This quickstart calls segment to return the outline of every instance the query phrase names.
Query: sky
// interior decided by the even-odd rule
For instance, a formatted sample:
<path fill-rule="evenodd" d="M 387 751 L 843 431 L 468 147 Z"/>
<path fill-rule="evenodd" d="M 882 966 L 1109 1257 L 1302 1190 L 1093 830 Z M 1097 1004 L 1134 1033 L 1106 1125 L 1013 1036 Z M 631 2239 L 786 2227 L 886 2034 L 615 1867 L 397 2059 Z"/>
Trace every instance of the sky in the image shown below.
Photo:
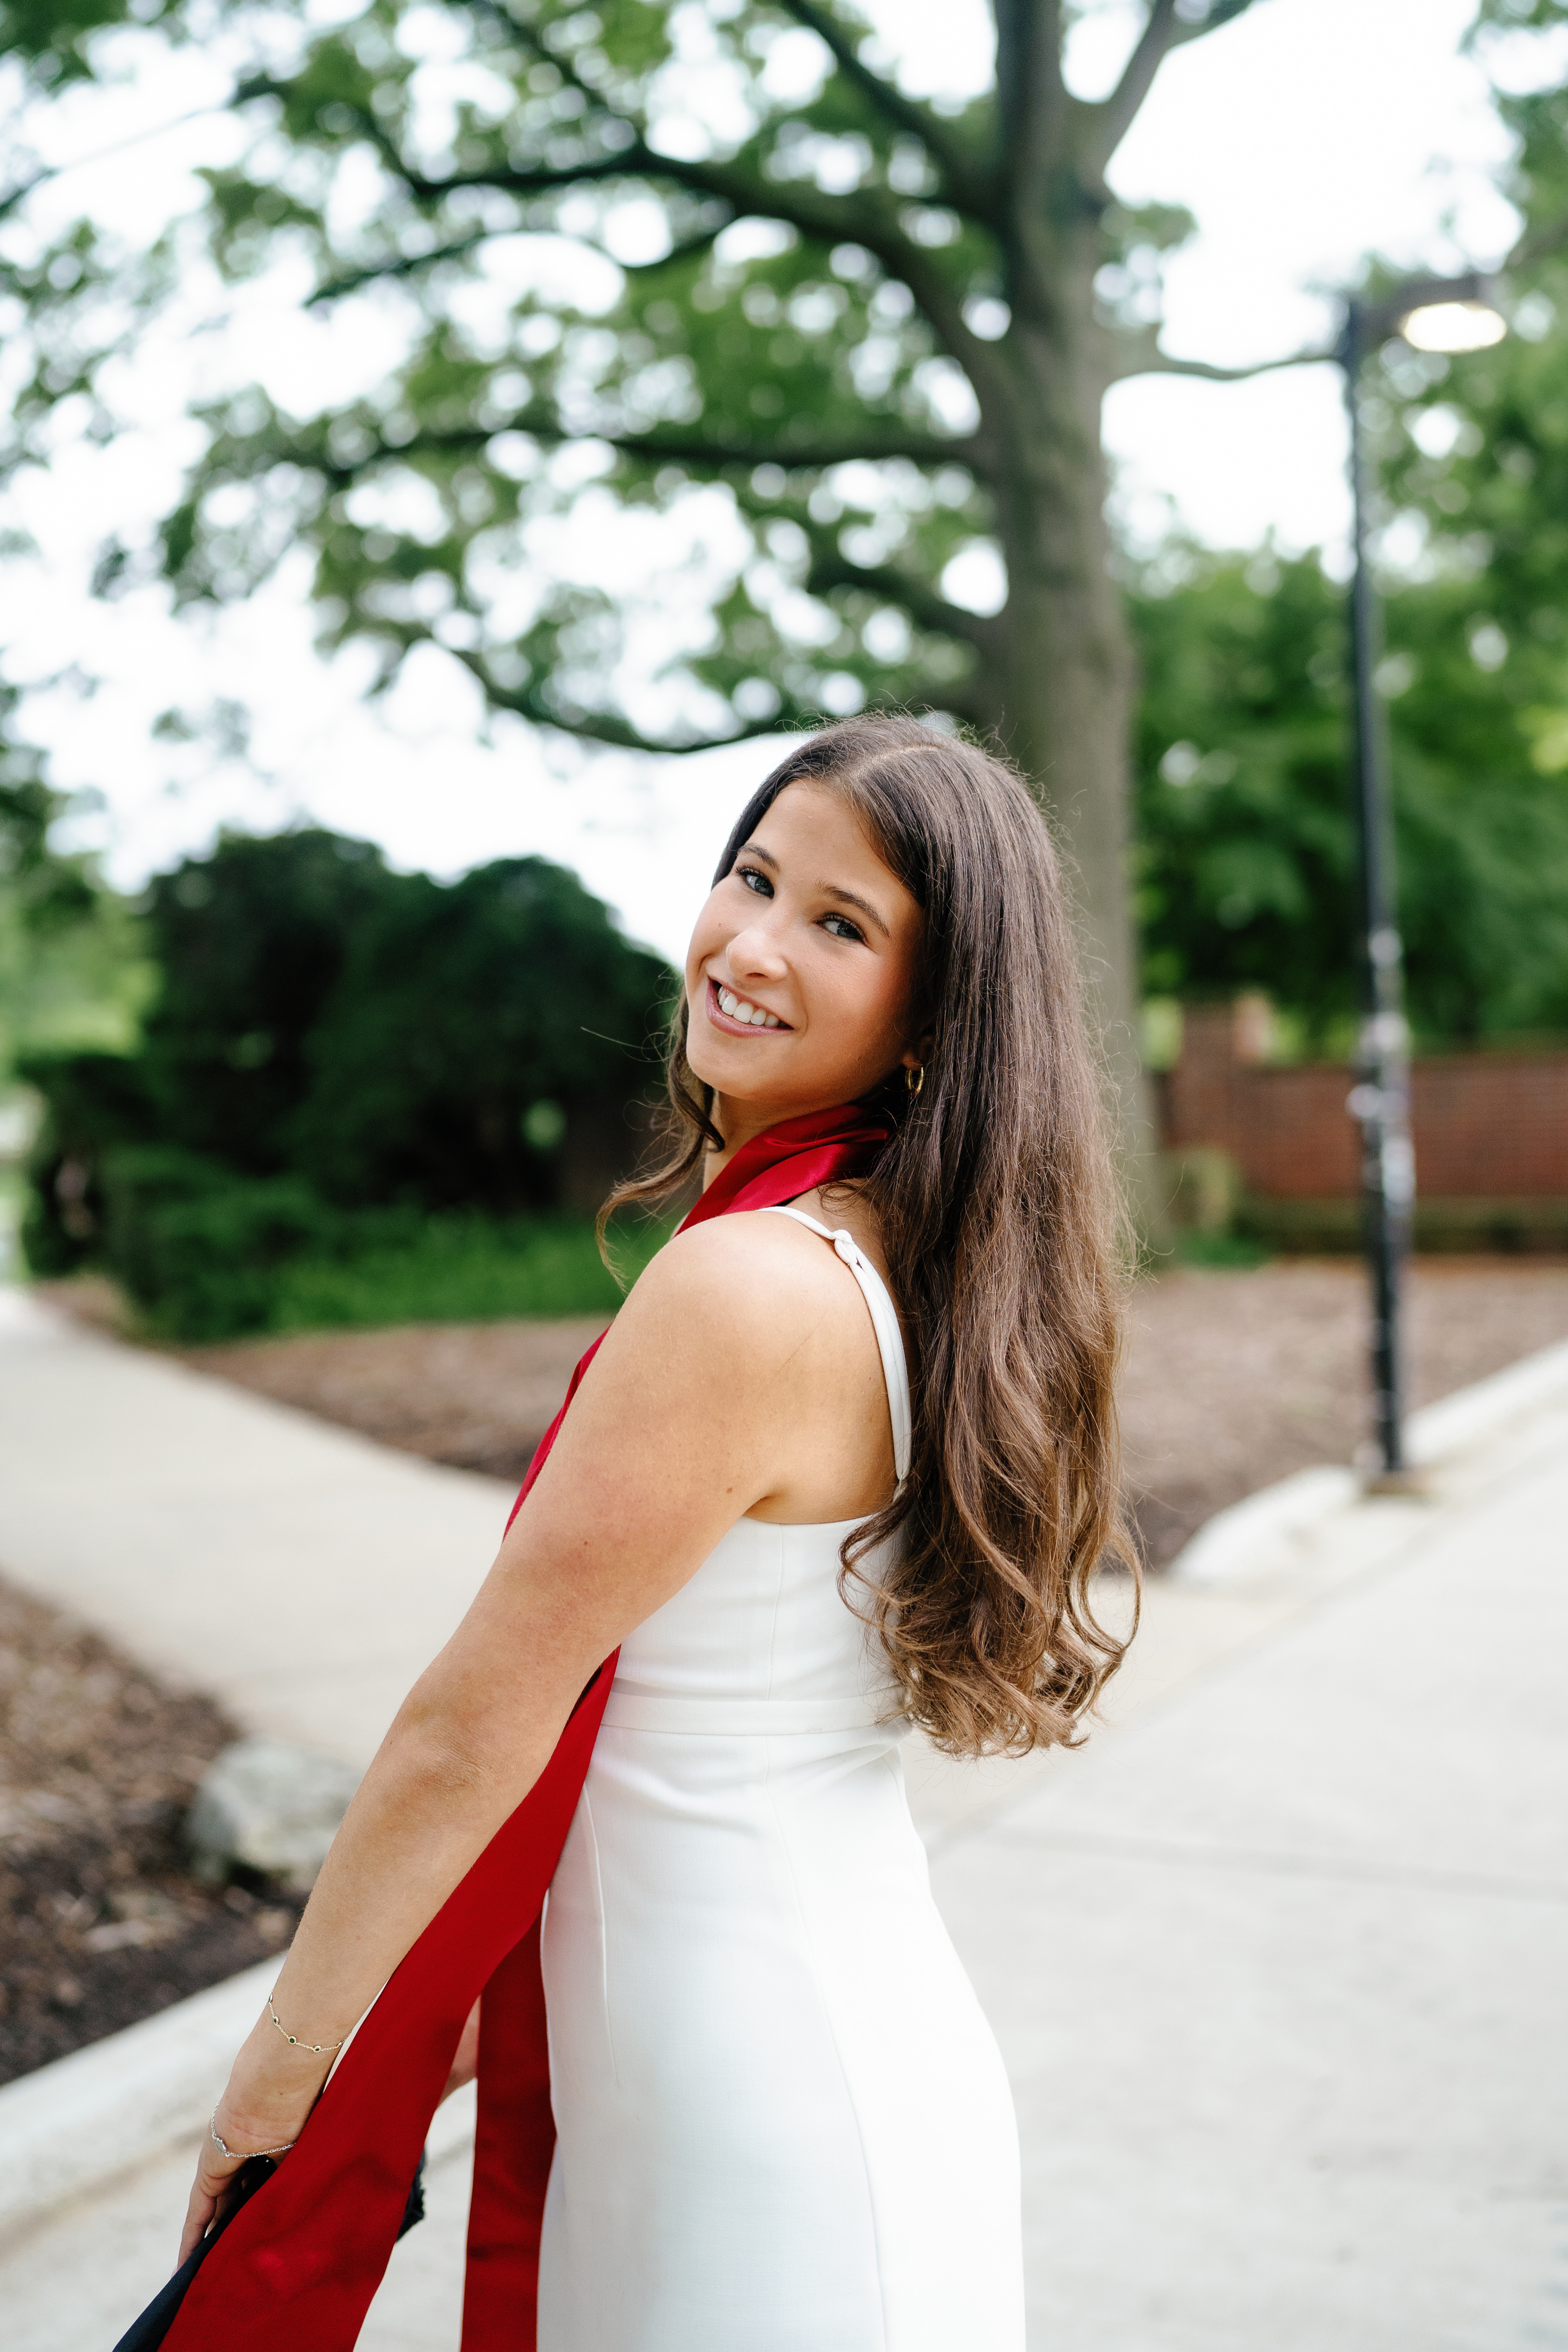
<path fill-rule="evenodd" d="M 194 448 L 178 391 L 254 371 L 286 396 L 291 381 L 323 397 L 374 374 L 375 348 L 300 318 L 297 289 L 282 282 L 215 333 L 193 334 L 120 387 L 137 429 L 107 451 L 82 452 L 18 484 L 0 521 L 31 533 L 39 555 L 0 567 L 0 636 L 12 681 L 62 681 L 28 698 L 25 731 L 47 748 L 58 784 L 100 794 L 68 821 L 68 839 L 100 850 L 121 887 L 209 845 L 220 823 L 265 828 L 305 818 L 376 840 L 395 864 L 450 875 L 492 856 L 537 852 L 574 867 L 637 937 L 678 961 L 730 821 L 777 752 L 765 742 L 663 761 L 543 741 L 513 721 L 488 721 L 467 674 L 435 649 L 416 656 L 392 694 L 367 707 L 364 654 L 316 655 L 303 560 L 290 560 L 248 607 L 176 618 L 157 587 L 105 604 L 85 591 L 95 551 L 117 520 L 131 527 L 168 503 Z M 1174 353 L 1239 364 L 1321 342 L 1334 315 L 1330 294 L 1373 248 L 1408 267 L 1458 268 L 1500 259 L 1517 227 L 1492 179 L 1508 152 L 1481 63 L 1460 50 L 1475 0 L 1258 0 L 1249 14 L 1171 58 L 1110 173 L 1119 195 L 1184 203 L 1200 233 L 1168 267 L 1165 344 Z M 1122 526 L 1145 543 L 1178 524 L 1213 545 L 1342 549 L 1347 524 L 1343 421 L 1336 370 L 1317 365 L 1230 387 L 1155 376 L 1114 388 L 1104 424 Z M 147 232 L 195 198 L 195 166 L 217 159 L 226 131 L 207 121 L 172 131 L 56 184 L 62 215 L 88 205 Z M 984 0 L 867 0 L 910 90 L 963 95 L 988 80 L 991 31 Z M 158 78 L 60 103 L 35 132 L 52 161 L 84 154 L 200 104 L 222 68 L 196 54 Z M 1085 97 L 1110 87 L 1143 12 L 1127 0 L 1101 0 L 1076 33 L 1068 76 Z M 247 757 L 154 739 L 153 720 L 169 708 L 203 711 L 223 699 L 247 707 L 254 721 Z M 717 509 L 691 525 L 721 550 L 723 517 Z M 1522 69 L 1507 48 L 1487 60 L 1500 78 Z M 649 561 L 648 549 L 620 545 L 622 564 Z"/>

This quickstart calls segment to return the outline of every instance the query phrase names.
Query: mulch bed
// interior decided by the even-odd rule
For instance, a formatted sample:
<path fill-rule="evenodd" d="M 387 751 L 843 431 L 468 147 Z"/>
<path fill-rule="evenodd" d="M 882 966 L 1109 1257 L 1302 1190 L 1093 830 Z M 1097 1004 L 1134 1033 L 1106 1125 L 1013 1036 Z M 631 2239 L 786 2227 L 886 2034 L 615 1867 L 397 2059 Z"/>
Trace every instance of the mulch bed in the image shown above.
<path fill-rule="evenodd" d="M 520 1482 L 540 1439 L 559 1409 L 571 1372 L 606 1319 L 599 1317 L 553 1321 L 512 1320 L 481 1324 L 434 1324 L 304 1335 L 182 1350 L 185 1363 L 390 1444 L 447 1464 Z"/>
<path fill-rule="evenodd" d="M 170 2005 L 282 1948 L 292 1936 L 300 1906 L 262 1884 L 208 1890 L 189 1876 L 180 1834 L 184 1815 L 205 1767 L 238 1733 L 209 1699 L 171 1690 L 93 1633 L 0 1580 L 0 2082 L 9 2080 Z"/>
<path fill-rule="evenodd" d="M 1368 1433 L 1368 1309 L 1364 1275 L 1350 1261 L 1280 1261 L 1247 1272 L 1182 1269 L 1141 1285 L 1135 1296 L 1121 1395 L 1128 1472 L 1150 1564 L 1163 1568 L 1212 1513 L 1300 1469 L 1363 1459 Z M 1406 1392 L 1411 1410 L 1475 1382 L 1540 1349 L 1568 1339 L 1568 1261 L 1436 1257 L 1415 1261 L 1408 1275 Z"/>
<path fill-rule="evenodd" d="M 1366 1289 L 1361 1268 L 1350 1261 L 1284 1261 L 1248 1270 L 1176 1269 L 1138 1286 L 1121 1391 L 1128 1471 L 1150 1565 L 1162 1568 L 1211 1513 L 1303 1466 L 1352 1461 L 1366 1430 Z M 559 1402 L 573 1365 L 600 1325 L 589 1320 L 418 1326 L 276 1339 L 184 1351 L 188 1364 L 426 1457 L 519 1480 Z M 1409 1275 L 1409 1402 L 1415 1408 L 1568 1335 L 1568 1261 L 1417 1260 Z"/>

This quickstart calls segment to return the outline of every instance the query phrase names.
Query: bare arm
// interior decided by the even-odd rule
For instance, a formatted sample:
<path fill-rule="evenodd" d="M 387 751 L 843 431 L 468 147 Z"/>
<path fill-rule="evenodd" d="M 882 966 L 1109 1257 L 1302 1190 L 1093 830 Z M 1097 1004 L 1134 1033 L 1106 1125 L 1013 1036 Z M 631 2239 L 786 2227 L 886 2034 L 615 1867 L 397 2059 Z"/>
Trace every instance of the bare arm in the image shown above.
<path fill-rule="evenodd" d="M 742 1217 L 701 1227 L 663 1251 L 639 1282 L 590 1369 L 549 1459 L 462 1624 L 409 1694 L 360 1787 L 319 1879 L 275 1991 L 279 2017 L 300 2043 L 332 2044 L 346 2035 L 438 1908 L 538 1779 L 585 1683 L 623 1638 L 682 1586 L 734 1520 L 759 1506 L 786 1517 L 845 1516 L 812 1507 L 826 1457 L 846 1493 L 879 1482 L 879 1418 L 857 1410 L 880 1383 L 873 1338 L 858 1296 L 831 1255 L 781 1219 Z M 218 2129 L 232 2148 L 269 2150 L 295 2138 L 320 2091 L 331 2060 L 287 2044 L 264 2014 L 245 2043 L 218 2110 Z M 208 2142 L 194 2189 L 181 2255 L 204 2233 L 234 2167 Z"/>

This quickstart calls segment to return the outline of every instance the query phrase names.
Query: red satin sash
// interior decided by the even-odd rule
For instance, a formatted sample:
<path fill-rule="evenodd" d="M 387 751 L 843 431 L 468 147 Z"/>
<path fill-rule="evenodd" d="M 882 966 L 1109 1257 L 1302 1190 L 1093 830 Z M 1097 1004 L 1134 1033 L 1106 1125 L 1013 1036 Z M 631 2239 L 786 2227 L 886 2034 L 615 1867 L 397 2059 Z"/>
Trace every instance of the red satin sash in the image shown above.
<path fill-rule="evenodd" d="M 544 2200 L 554 2141 L 540 1950 L 540 1913 L 578 1801 L 616 1664 L 612 1655 L 582 1696 L 541 1778 L 412 1947 L 358 2029 L 294 2149 L 211 2249 L 163 2341 L 177 2352 L 349 2352 L 387 2264 L 422 2145 L 469 2011 L 482 1992 L 479 2106 L 463 2315 L 462 2352 L 534 2352 L 539 2252 Z M 853 1105 L 789 1121 L 744 1145 L 685 1219 L 688 1226 L 719 1214 L 784 1204 L 818 1187 L 868 1171 L 889 1132 L 886 1122 Z M 574 1373 L 564 1402 L 535 1454 L 511 1516 L 527 1497 L 600 1340 L 595 1340 Z"/>

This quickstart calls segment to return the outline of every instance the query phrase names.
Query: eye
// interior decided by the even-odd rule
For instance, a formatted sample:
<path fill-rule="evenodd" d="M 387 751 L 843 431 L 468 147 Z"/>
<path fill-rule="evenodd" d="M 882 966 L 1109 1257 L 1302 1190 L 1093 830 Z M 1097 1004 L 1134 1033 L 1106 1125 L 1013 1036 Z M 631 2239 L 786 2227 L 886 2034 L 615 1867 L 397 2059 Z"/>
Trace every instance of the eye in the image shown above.
<path fill-rule="evenodd" d="M 761 869 L 748 866 L 738 866 L 734 870 L 747 888 L 771 898 L 774 894 L 772 881 Z"/>
<path fill-rule="evenodd" d="M 865 934 L 853 920 L 838 913 L 834 913 L 824 918 L 823 927 L 830 931 L 833 936 L 865 943 Z"/>

